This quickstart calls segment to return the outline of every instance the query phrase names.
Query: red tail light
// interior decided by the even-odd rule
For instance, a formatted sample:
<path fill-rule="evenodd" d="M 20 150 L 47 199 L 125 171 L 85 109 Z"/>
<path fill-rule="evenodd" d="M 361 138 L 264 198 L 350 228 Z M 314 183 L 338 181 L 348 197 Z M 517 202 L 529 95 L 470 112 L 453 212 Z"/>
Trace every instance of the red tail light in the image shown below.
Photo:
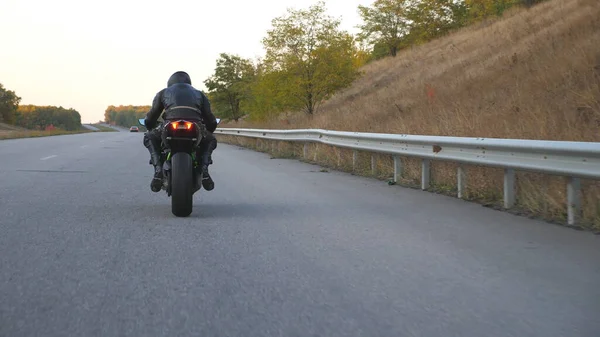
<path fill-rule="evenodd" d="M 181 129 L 185 129 L 189 130 L 192 129 L 193 125 L 193 123 L 191 122 L 184 122 L 184 124 L 183 124 L 179 122 L 173 122 L 170 124 L 173 130 Z"/>

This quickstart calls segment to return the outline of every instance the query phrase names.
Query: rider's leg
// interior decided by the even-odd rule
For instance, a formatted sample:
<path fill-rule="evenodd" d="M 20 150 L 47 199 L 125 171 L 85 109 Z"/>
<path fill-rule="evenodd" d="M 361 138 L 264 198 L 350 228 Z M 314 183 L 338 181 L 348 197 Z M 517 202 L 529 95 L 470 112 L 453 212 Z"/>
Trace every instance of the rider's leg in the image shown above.
<path fill-rule="evenodd" d="M 151 184 L 151 190 L 154 192 L 158 192 L 161 190 L 163 174 L 162 171 L 163 170 L 162 165 L 160 148 L 161 142 L 161 137 L 159 129 L 154 129 L 150 131 L 145 133 L 143 141 L 144 145 L 148 150 L 150 154 L 150 161 L 153 166 L 155 171 Z"/>
<path fill-rule="evenodd" d="M 199 145 L 197 156 L 199 158 L 200 166 L 200 170 L 202 174 L 202 185 L 207 191 L 214 190 L 214 182 L 210 176 L 208 170 L 208 166 L 213 163 L 212 160 L 212 153 L 217 146 L 217 141 L 213 134 L 208 131 L 205 138 L 203 138 Z"/>

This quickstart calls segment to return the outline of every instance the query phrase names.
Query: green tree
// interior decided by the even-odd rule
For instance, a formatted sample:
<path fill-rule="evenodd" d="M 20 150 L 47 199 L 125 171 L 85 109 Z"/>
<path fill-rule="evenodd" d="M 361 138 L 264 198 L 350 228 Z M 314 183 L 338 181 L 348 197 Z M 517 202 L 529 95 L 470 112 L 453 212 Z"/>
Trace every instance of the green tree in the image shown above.
<path fill-rule="evenodd" d="M 138 125 L 138 118 L 144 118 L 146 113 L 150 110 L 151 106 L 131 106 L 133 105 L 125 106 L 117 106 L 109 105 L 105 111 L 104 118 L 106 123 L 113 124 L 125 127 L 129 127 L 133 125 Z"/>
<path fill-rule="evenodd" d="M 463 0 L 467 8 L 468 12 L 469 21 L 472 22 L 478 21 L 487 17 L 494 16 L 501 16 L 503 12 L 513 6 L 520 4 L 524 4 L 529 6 L 535 2 L 540 2 L 537 0 Z"/>
<path fill-rule="evenodd" d="M 18 115 L 19 117 L 16 124 L 25 128 L 42 130 L 51 125 L 60 129 L 73 131 L 81 128 L 81 117 L 78 111 L 71 108 L 69 110 L 62 107 L 50 106 L 23 105 L 18 107 Z"/>
<path fill-rule="evenodd" d="M 375 0 L 372 6 L 366 6 L 358 5 L 358 11 L 364 23 L 358 26 L 361 31 L 358 35 L 359 40 L 368 42 L 372 45 L 377 46 L 380 50 L 383 44 L 391 56 L 396 56 L 405 36 L 409 33 L 410 27 L 408 19 L 408 11 L 411 4 L 409 0 Z"/>
<path fill-rule="evenodd" d="M 417 44 L 427 42 L 443 35 L 452 29 L 460 27 L 466 24 L 467 12 L 467 7 L 463 1 L 449 0 L 418 0 L 413 3 L 407 12 L 407 16 L 412 22 L 408 40 L 410 43 Z"/>
<path fill-rule="evenodd" d="M 15 92 L 4 88 L 4 87 L 0 82 L 0 121 L 9 124 L 15 124 L 18 118 L 18 108 L 21 98 L 17 96 Z"/>
<path fill-rule="evenodd" d="M 346 32 L 339 29 L 340 21 L 325 14 L 325 5 L 323 1 L 319 2 L 305 10 L 288 9 L 287 15 L 276 18 L 272 21 L 272 27 L 262 41 L 266 51 L 265 63 L 267 67 L 266 76 L 280 85 L 277 89 L 286 95 L 289 99 L 286 103 L 290 109 L 302 109 L 309 114 L 314 114 L 319 104 L 338 90 L 348 86 L 359 74 L 355 61 L 355 57 L 357 52 L 353 37 Z"/>
<path fill-rule="evenodd" d="M 250 88 L 255 76 L 255 70 L 253 65 L 250 60 L 244 59 L 237 55 L 233 55 L 222 53 L 216 63 L 215 73 L 204 82 L 207 87 L 210 101 L 216 111 L 225 118 L 230 118 L 236 121 L 243 115 L 242 110 L 242 103 L 248 99 Z"/>
<path fill-rule="evenodd" d="M 281 70 L 272 70 L 263 62 L 258 61 L 256 68 L 255 80 L 250 88 L 250 95 L 249 100 L 246 105 L 250 113 L 251 120 L 263 120 L 275 117 L 276 115 L 293 107 L 293 99 L 288 95 L 289 89 L 285 89 L 290 86 L 285 71 Z"/>

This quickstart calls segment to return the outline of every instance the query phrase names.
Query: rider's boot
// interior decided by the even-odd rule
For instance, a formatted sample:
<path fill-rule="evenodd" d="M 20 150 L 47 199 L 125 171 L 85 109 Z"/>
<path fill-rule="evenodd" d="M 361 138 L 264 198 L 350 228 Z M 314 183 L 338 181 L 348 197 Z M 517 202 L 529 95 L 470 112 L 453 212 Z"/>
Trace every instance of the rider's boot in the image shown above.
<path fill-rule="evenodd" d="M 154 167 L 155 172 L 153 178 L 151 182 L 151 190 L 154 192 L 158 192 L 161 190 L 163 182 L 163 167 L 162 163 L 160 159 L 160 154 L 151 143 L 148 147 L 151 157 L 151 163 Z"/>
<path fill-rule="evenodd" d="M 201 169 L 202 171 L 202 185 L 205 190 L 210 191 L 214 189 L 214 182 L 210 176 L 208 170 L 208 165 L 202 165 Z"/>
<path fill-rule="evenodd" d="M 149 164 L 153 165 L 155 170 L 153 178 L 151 184 L 151 190 L 154 192 L 158 192 L 162 189 L 163 169 L 163 165 L 161 159 L 161 155 L 159 150 L 161 141 L 159 135 L 155 132 L 150 131 L 145 133 L 143 141 L 144 146 L 148 149 L 150 156 L 150 160 Z"/>
<path fill-rule="evenodd" d="M 201 154 L 200 168 L 199 166 L 200 171 L 198 176 L 203 178 L 201 182 L 202 186 L 205 190 L 210 191 L 214 189 L 214 182 L 210 176 L 208 170 L 208 166 L 212 163 L 211 154 L 208 150 Z"/>
<path fill-rule="evenodd" d="M 161 189 L 163 184 L 163 180 L 162 165 L 158 164 L 160 165 L 155 166 L 155 171 L 151 184 L 151 190 L 154 192 L 159 192 Z"/>
<path fill-rule="evenodd" d="M 213 163 L 211 155 L 217 145 L 216 137 L 212 136 L 204 139 L 200 144 L 197 154 L 197 158 L 199 158 L 199 166 L 198 179 L 202 178 L 201 179 L 201 183 L 202 187 L 208 191 L 214 190 L 214 182 L 211 177 L 208 171 L 208 166 Z"/>

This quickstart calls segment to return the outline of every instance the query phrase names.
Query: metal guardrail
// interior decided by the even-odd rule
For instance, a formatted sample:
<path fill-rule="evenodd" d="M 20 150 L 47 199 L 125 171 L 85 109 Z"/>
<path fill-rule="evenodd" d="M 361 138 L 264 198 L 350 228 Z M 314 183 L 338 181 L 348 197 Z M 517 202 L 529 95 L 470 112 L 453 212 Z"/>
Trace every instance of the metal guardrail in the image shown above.
<path fill-rule="evenodd" d="M 504 208 L 513 208 L 515 201 L 515 170 L 543 173 L 568 177 L 567 193 L 568 197 L 568 224 L 575 224 L 580 210 L 580 179 L 600 179 L 600 143 L 587 142 L 526 140 L 512 139 L 454 137 L 347 132 L 312 129 L 281 130 L 226 128 L 218 128 L 214 133 L 219 134 L 281 141 L 304 142 L 304 157 L 307 153 L 307 143 L 320 143 L 354 150 L 353 168 L 356 164 L 358 150 L 363 151 L 390 154 L 394 159 L 394 178 L 395 182 L 402 175 L 401 156 L 416 157 L 422 159 L 421 189 L 427 189 L 430 184 L 430 160 L 450 161 L 465 164 L 504 168 Z M 459 199 L 463 197 L 466 184 L 465 170 L 459 165 L 457 174 Z M 375 161 L 372 157 L 372 170 L 375 170 Z"/>

